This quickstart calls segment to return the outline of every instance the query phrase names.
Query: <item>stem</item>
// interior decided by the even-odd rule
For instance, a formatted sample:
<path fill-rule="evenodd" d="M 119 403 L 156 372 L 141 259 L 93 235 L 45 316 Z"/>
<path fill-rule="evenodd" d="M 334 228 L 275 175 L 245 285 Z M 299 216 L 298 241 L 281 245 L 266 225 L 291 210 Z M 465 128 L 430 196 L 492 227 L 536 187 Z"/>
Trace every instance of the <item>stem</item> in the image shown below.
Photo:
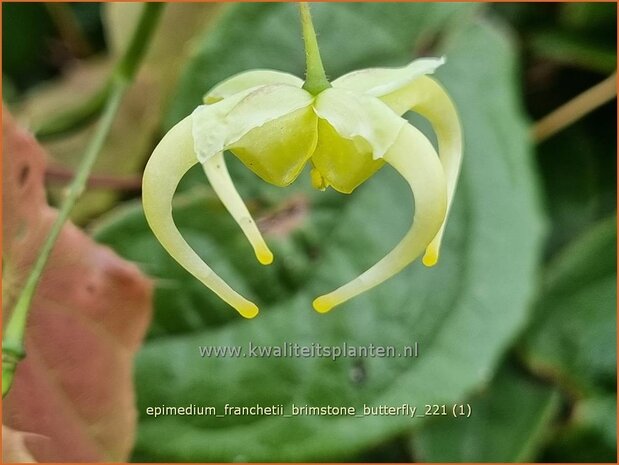
<path fill-rule="evenodd" d="M 33 131 L 38 140 L 48 140 L 75 131 L 84 127 L 100 115 L 112 91 L 112 83 L 114 79 L 123 78 L 132 81 L 139 66 L 142 61 L 155 28 L 165 5 L 164 3 L 148 3 L 143 6 L 143 11 L 132 37 L 131 41 L 114 70 L 111 78 L 106 81 L 101 88 L 81 104 L 64 112 L 50 120 L 42 124 Z"/>
<path fill-rule="evenodd" d="M 102 117 L 99 122 L 94 135 L 87 148 L 73 180 L 69 187 L 67 196 L 43 244 L 18 298 L 3 335 L 2 354 L 2 397 L 6 395 L 11 387 L 17 365 L 25 357 L 24 340 L 26 325 L 33 297 L 50 254 L 63 227 L 74 205 L 84 189 L 92 168 L 110 130 L 124 94 L 133 78 L 155 29 L 163 4 L 148 3 L 144 8 L 140 20 L 127 51 L 116 68 L 109 82 L 109 90 L 104 103 Z"/>
<path fill-rule="evenodd" d="M 306 79 L 303 88 L 312 94 L 316 95 L 326 89 L 332 87 L 327 79 L 321 58 L 314 28 L 308 3 L 300 1 L 299 6 L 305 46 L 306 64 Z"/>
<path fill-rule="evenodd" d="M 603 81 L 592 87 L 544 117 L 533 126 L 532 131 L 532 136 L 535 141 L 539 143 L 549 138 L 604 104 L 616 97 L 617 93 L 617 75 L 614 73 Z"/>

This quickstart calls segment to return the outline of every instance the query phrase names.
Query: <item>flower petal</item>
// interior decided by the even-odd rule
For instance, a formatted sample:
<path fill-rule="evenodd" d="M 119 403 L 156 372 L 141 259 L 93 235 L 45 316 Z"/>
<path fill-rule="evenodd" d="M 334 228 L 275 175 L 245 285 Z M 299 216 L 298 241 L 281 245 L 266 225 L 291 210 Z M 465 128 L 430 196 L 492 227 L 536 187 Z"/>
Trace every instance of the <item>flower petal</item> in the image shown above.
<path fill-rule="evenodd" d="M 444 56 L 440 58 L 422 58 L 415 60 L 406 66 L 398 68 L 371 68 L 355 71 L 344 75 L 332 82 L 333 87 L 357 92 L 376 97 L 380 97 L 406 86 L 416 79 L 426 74 L 431 74 L 440 66 L 445 63 Z"/>
<path fill-rule="evenodd" d="M 319 189 L 323 189 L 329 186 L 340 192 L 349 194 L 384 165 L 384 160 L 380 159 L 376 160 L 372 157 L 372 148 L 363 138 L 345 139 L 324 119 L 318 119 L 318 142 L 311 158 L 314 168 L 312 172 L 314 186 Z"/>
<path fill-rule="evenodd" d="M 430 122 L 437 136 L 440 159 L 446 175 L 448 198 L 448 215 L 454 195 L 462 161 L 462 130 L 456 109 L 452 101 L 442 86 L 433 79 L 427 76 L 423 76 L 407 86 L 380 99 L 400 114 L 410 110 L 417 112 Z M 429 246 L 423 261 L 426 266 L 432 266 L 438 261 L 440 245 L 444 231 L 445 225 L 444 223 L 437 235 Z"/>
<path fill-rule="evenodd" d="M 218 84 L 209 91 L 204 97 L 203 101 L 207 104 L 212 104 L 239 92 L 245 91 L 258 86 L 269 85 L 283 84 L 301 88 L 303 84 L 303 80 L 291 74 L 272 70 L 251 70 L 234 75 Z"/>
<path fill-rule="evenodd" d="M 193 149 L 192 127 L 193 123 L 191 115 L 180 122 L 169 131 L 157 146 L 149 160 L 144 171 L 142 190 L 142 200 L 145 215 L 148 223 L 158 240 L 166 250 L 177 262 L 246 318 L 254 318 L 258 313 L 258 307 L 252 302 L 244 298 L 227 285 L 196 253 L 188 244 L 177 229 L 172 216 L 172 200 L 178 184 L 186 172 L 198 162 Z"/>
<path fill-rule="evenodd" d="M 280 187 L 287 186 L 297 178 L 316 147 L 317 135 L 317 118 L 310 105 L 282 116 L 250 131 L 240 139 L 229 146 L 230 151 L 235 155 L 251 170 L 265 181 Z"/>
<path fill-rule="evenodd" d="M 306 90 L 287 85 L 267 85 L 249 89 L 235 94 L 217 103 L 210 105 L 202 105 L 196 108 L 193 113 L 193 132 L 195 148 L 198 160 L 203 163 L 209 158 L 226 149 L 239 140 L 253 129 L 260 127 L 269 122 L 300 109 L 308 107 L 314 99 Z"/>
<path fill-rule="evenodd" d="M 359 138 L 366 141 L 372 149 L 372 155 L 375 160 L 383 157 L 397 138 L 400 131 L 407 123 L 404 119 L 393 113 L 393 111 L 377 98 L 355 93 L 342 89 L 331 88 L 324 91 L 317 96 L 314 106 L 317 115 L 328 122 L 342 138 L 353 140 Z"/>
<path fill-rule="evenodd" d="M 410 186 L 414 197 L 414 216 L 412 226 L 397 246 L 385 257 L 358 277 L 334 291 L 315 299 L 313 304 L 316 311 L 323 313 L 381 283 L 397 273 L 417 258 L 436 234 L 444 220 L 446 209 L 446 186 L 442 167 L 433 146 L 423 134 L 408 123 L 400 133 L 396 141 L 384 157 L 385 161 L 393 166 L 404 178 Z"/>
<path fill-rule="evenodd" d="M 273 259 L 273 255 L 264 240 L 256 224 L 235 187 L 227 169 L 223 153 L 221 152 L 203 163 L 203 169 L 213 189 L 220 199 L 227 210 L 239 225 L 252 246 L 259 262 L 265 265 L 272 263 Z"/>

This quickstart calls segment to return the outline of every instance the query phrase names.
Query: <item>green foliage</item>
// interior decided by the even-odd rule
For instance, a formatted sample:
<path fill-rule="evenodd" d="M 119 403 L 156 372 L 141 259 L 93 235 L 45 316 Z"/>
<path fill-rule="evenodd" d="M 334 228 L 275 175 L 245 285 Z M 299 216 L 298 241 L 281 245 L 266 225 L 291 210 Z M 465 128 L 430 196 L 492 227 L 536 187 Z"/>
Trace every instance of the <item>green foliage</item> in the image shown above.
<path fill-rule="evenodd" d="M 614 215 L 589 229 L 560 253 L 550 265 L 545 275 L 543 291 L 536 305 L 531 323 L 523 338 L 521 352 L 526 363 L 541 376 L 555 380 L 572 397 L 577 399 L 566 422 L 560 429 L 543 457 L 545 461 L 609 462 L 615 460 L 616 454 L 616 301 L 617 297 L 616 276 L 616 217 Z"/>
<path fill-rule="evenodd" d="M 533 460 L 540 445 L 546 438 L 549 425 L 557 412 L 559 405 L 558 392 L 551 387 L 530 379 L 511 367 L 505 367 L 497 373 L 496 378 L 477 395 L 468 400 L 473 411 L 470 418 L 436 417 L 414 437 L 413 446 L 417 461 L 428 462 L 524 462 Z"/>
<path fill-rule="evenodd" d="M 491 6 L 518 28 L 518 32 L 523 38 L 524 45 L 529 53 L 537 60 L 541 59 L 591 71 L 609 74 L 616 68 L 616 33 L 617 9 L 615 4 L 586 2 L 574 3 L 562 3 L 558 2 L 533 5 L 522 3 L 499 3 Z"/>
<path fill-rule="evenodd" d="M 433 41 L 431 36 L 441 27 L 441 50 L 449 60 L 438 75 L 460 108 L 465 133 L 466 157 L 440 264 L 434 269 L 424 269 L 419 262 L 379 287 L 324 316 L 312 311 L 311 298 L 348 280 L 390 250 L 412 219 L 403 213 L 411 199 L 405 184 L 387 168 L 350 196 L 310 191 L 306 178 L 297 187 L 277 193 L 245 174 L 240 180 L 243 193 L 256 209 L 256 216 L 270 215 L 281 199 L 293 194 L 308 208 L 286 234 L 267 234 L 277 259 L 271 268 L 258 268 L 249 246 L 221 206 L 201 189 L 187 188 L 175 207 L 175 219 L 191 244 L 219 273 L 260 304 L 264 311 L 256 320 L 244 321 L 174 263 L 153 239 L 138 204 L 112 216 L 97 228 L 97 237 L 137 263 L 158 280 L 155 320 L 150 336 L 137 361 L 138 406 L 141 416 L 134 459 L 142 461 L 271 461 L 344 459 L 424 423 L 401 417 L 162 417 L 155 419 L 144 414 L 147 406 L 196 404 L 217 406 L 266 404 L 354 406 L 409 403 L 416 404 L 457 402 L 490 378 L 499 357 L 525 322 L 527 306 L 533 291 L 543 229 L 524 118 L 519 107 L 514 48 L 501 32 L 472 18 L 472 6 L 455 4 L 367 5 L 315 5 L 315 20 L 327 72 L 335 75 L 366 65 L 405 64 L 415 52 Z M 169 121 L 175 121 L 192 110 L 209 86 L 230 74 L 254 67 L 274 67 L 300 74 L 303 56 L 295 9 L 288 5 L 252 5 L 234 5 L 201 43 L 188 67 Z M 249 342 L 262 345 L 297 344 L 407 345 L 420 341 L 420 358 L 314 359 L 242 358 L 200 358 L 198 345 L 245 346 Z M 234 177 L 241 170 L 234 162 Z"/>
<path fill-rule="evenodd" d="M 68 62 L 75 58 L 70 44 L 65 43 L 61 23 L 68 21 L 81 33 L 90 53 L 103 49 L 102 27 L 99 17 L 99 3 L 72 3 L 58 5 L 58 9 L 64 10 L 64 17 L 55 21 L 50 13 L 50 7 L 42 3 L 23 3 L 16 2 L 3 5 L 2 18 L 2 32 L 3 36 L 2 57 L 3 79 L 5 74 L 14 81 L 17 90 L 22 92 L 59 73 Z"/>
<path fill-rule="evenodd" d="M 566 457 L 575 462 L 606 462 L 615 463 L 617 454 L 616 438 L 617 428 L 616 414 L 617 410 L 617 400 L 615 392 L 604 395 L 588 398 L 578 403 L 566 427 L 562 429 L 548 449 L 542 460 L 550 462 L 557 461 L 565 461 Z"/>
<path fill-rule="evenodd" d="M 577 238 L 602 219 L 614 214 L 616 207 L 616 154 L 613 149 L 608 147 L 607 128 L 600 128 L 597 134 L 591 130 L 589 126 L 582 122 L 577 124 L 560 137 L 551 138 L 538 148 L 538 156 L 539 170 L 544 179 L 544 184 L 546 203 L 551 222 L 551 227 L 546 246 L 546 254 L 551 257 Z"/>
<path fill-rule="evenodd" d="M 602 47 L 596 42 L 571 34 L 554 31 L 536 33 L 532 41 L 532 46 L 535 53 L 541 56 L 572 65 L 580 66 L 584 68 L 606 73 L 611 73 L 616 67 L 616 51 L 610 48 Z"/>
<path fill-rule="evenodd" d="M 615 369 L 616 365 L 616 325 L 608 323 L 613 321 L 616 309 L 616 218 L 613 216 L 588 232 L 562 252 L 546 273 L 543 294 L 537 303 L 530 327 L 524 336 L 523 345 L 524 357 L 536 370 L 557 378 L 567 389 L 581 396 L 594 393 L 601 387 L 614 391 L 616 383 Z"/>
<path fill-rule="evenodd" d="M 50 19 L 46 14 L 44 5 L 39 3 L 23 4 L 13 4 L 3 5 L 2 25 L 3 36 L 11 39 L 3 41 L 2 58 L 3 72 L 15 81 L 19 81 L 24 87 L 40 78 L 49 76 L 51 64 L 44 62 L 45 52 L 45 35 L 51 33 L 53 27 Z"/>
<path fill-rule="evenodd" d="M 18 92 L 14 84 L 8 76 L 4 75 L 2 77 L 2 93 L 4 101 L 10 103 L 16 99 Z"/>
<path fill-rule="evenodd" d="M 613 461 L 616 454 L 616 411 L 615 384 L 616 346 L 614 317 L 616 306 L 616 216 L 591 228 L 562 252 L 545 273 L 543 289 L 535 307 L 535 312 L 523 339 L 523 352 L 526 362 L 544 378 L 555 379 L 571 396 L 586 397 L 577 401 L 565 425 L 561 426 L 542 457 L 542 461 Z M 470 419 L 436 418 L 415 436 L 412 444 L 416 459 L 426 462 L 465 462 L 470 461 L 505 462 L 531 461 L 537 458 L 540 446 L 551 439 L 549 425 L 558 414 L 559 398 L 557 389 L 532 380 L 507 365 L 497 374 L 496 379 L 479 394 L 468 400 L 474 410 Z"/>

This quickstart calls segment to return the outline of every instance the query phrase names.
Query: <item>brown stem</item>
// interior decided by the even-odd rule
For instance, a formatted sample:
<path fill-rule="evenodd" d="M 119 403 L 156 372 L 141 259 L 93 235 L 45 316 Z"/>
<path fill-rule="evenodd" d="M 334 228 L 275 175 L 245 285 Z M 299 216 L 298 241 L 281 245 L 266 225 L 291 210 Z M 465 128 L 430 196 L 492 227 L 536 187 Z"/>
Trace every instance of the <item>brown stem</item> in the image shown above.
<path fill-rule="evenodd" d="M 614 72 L 613 74 L 601 82 L 587 90 L 565 104 L 555 110 L 534 124 L 531 130 L 532 136 L 536 143 L 540 143 L 569 126 L 589 113 L 615 98 L 617 94 L 617 76 Z"/>

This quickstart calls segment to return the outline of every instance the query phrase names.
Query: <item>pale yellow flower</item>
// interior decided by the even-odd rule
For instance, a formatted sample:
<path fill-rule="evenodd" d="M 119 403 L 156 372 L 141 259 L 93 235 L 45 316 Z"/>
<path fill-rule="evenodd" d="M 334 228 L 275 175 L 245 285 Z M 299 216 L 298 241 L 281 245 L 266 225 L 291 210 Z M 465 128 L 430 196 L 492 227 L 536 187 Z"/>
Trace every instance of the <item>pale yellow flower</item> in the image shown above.
<path fill-rule="evenodd" d="M 268 70 L 253 70 L 232 77 L 216 86 L 205 96 L 204 104 L 170 130 L 155 149 L 145 169 L 143 183 L 143 204 L 147 220 L 161 244 L 186 269 L 245 317 L 252 318 L 258 313 L 258 306 L 237 293 L 214 272 L 189 246 L 180 234 L 172 219 L 172 199 L 180 179 L 195 163 L 200 163 L 212 187 L 249 240 L 261 264 L 271 264 L 273 256 L 250 214 L 235 188 L 226 168 L 224 151 L 228 150 L 265 181 L 278 186 L 287 186 L 297 178 L 307 163 L 311 163 L 312 184 L 319 189 L 331 188 L 344 193 L 351 193 L 385 164 L 391 165 L 410 185 L 414 198 L 414 218 L 411 227 L 400 242 L 388 255 L 352 281 L 325 295 L 316 298 L 313 305 L 318 312 L 324 312 L 379 284 L 400 271 L 425 251 L 423 263 L 430 267 L 437 262 L 447 214 L 453 197 L 461 162 L 461 130 L 455 108 L 443 88 L 429 76 L 445 60 L 434 58 L 417 59 L 405 67 L 365 69 L 347 74 L 329 83 L 324 76 L 312 28 L 308 33 L 306 21 L 304 30 L 308 55 L 308 77 L 306 81 L 290 74 Z M 401 116 L 409 110 L 419 113 L 431 123 L 436 133 L 440 158 L 428 139 Z"/>

